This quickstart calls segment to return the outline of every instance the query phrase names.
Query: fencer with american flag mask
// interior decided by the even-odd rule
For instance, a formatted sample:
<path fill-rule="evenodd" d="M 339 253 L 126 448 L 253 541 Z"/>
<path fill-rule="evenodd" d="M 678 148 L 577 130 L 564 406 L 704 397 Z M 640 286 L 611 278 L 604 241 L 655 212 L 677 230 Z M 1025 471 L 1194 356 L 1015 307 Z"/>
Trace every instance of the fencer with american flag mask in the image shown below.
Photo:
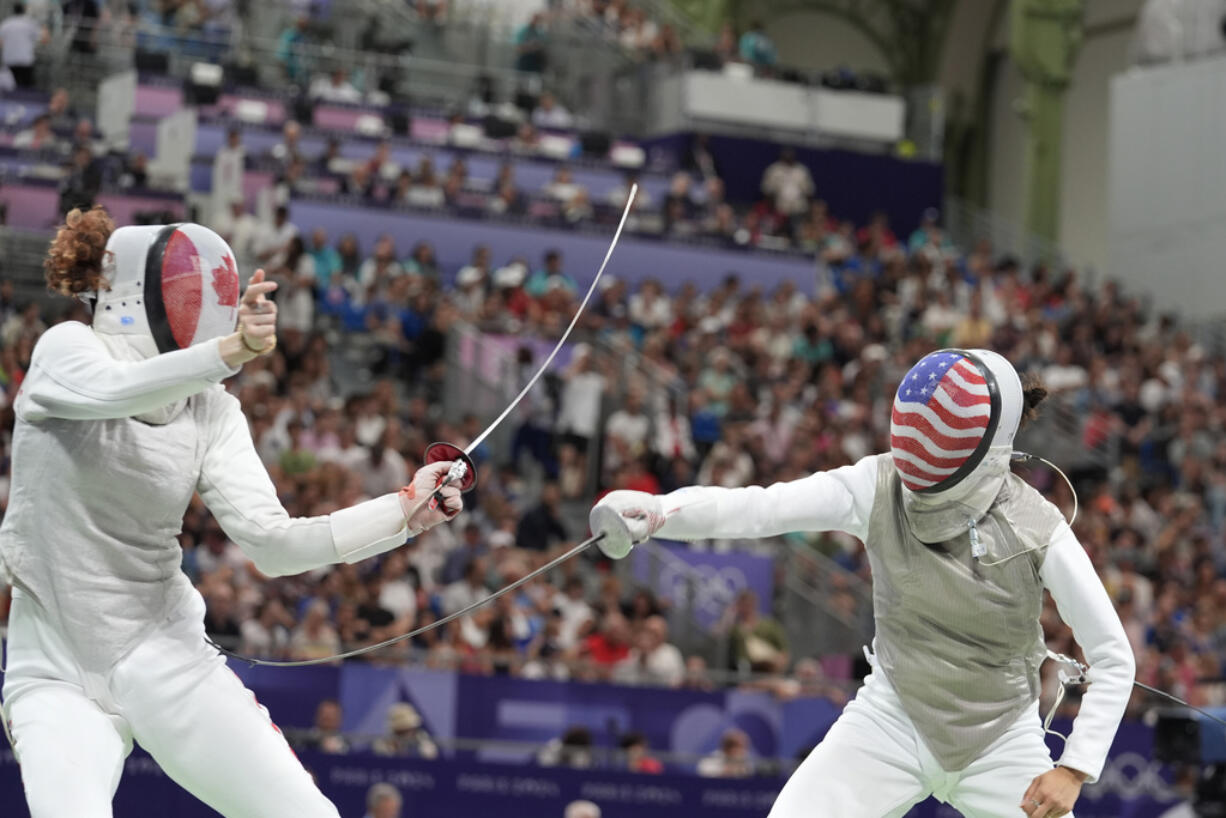
<path fill-rule="evenodd" d="M 764 488 L 689 487 L 661 496 L 625 491 L 612 492 L 591 510 L 591 525 L 609 556 L 623 556 L 649 536 L 678 540 L 756 538 L 795 532 L 844 531 L 864 541 L 871 568 L 876 632 L 869 658 L 873 671 L 829 732 L 788 781 L 770 813 L 771 818 L 894 818 L 931 794 L 972 818 L 1047 818 L 1070 815 L 1083 783 L 1099 776 L 1130 694 L 1135 662 L 1123 628 L 1089 558 L 1057 508 L 1010 470 L 1013 441 L 1023 417 L 1033 416 L 1046 391 L 1036 385 L 1025 388 L 1010 362 L 989 350 L 941 350 L 925 356 L 908 371 L 895 394 L 890 425 L 891 451 L 836 469 Z M 1040 621 L 1044 589 L 1050 592 L 1091 666 L 1089 686 L 1059 762 L 1052 763 L 1038 710 L 1039 670 L 1046 653 Z"/>
<path fill-rule="evenodd" d="M 219 383 L 276 345 L 276 306 L 266 298 L 276 287 L 257 270 L 243 295 L 232 251 L 215 232 L 196 224 L 115 228 L 104 210 L 71 211 L 52 243 L 45 266 L 50 290 L 87 299 L 93 305 L 91 326 L 69 320 L 47 330 L 38 341 L 16 402 L 10 504 L 0 530 L 0 578 L 13 584 L 2 703 L 32 817 L 108 818 L 127 754 L 136 739 L 174 780 L 224 816 L 339 816 L 260 705 L 204 639 L 204 600 L 183 571 L 179 535 L 187 505 L 196 492 L 229 536 L 266 576 L 296 574 L 340 562 L 356 562 L 400 546 L 407 538 L 454 516 L 462 508 L 458 487 L 438 487 L 452 464 L 443 460 L 420 469 L 406 488 L 319 516 L 291 519 L 257 453 L 238 400 Z M 419 498 L 440 495 L 437 507 L 424 508 Z"/>

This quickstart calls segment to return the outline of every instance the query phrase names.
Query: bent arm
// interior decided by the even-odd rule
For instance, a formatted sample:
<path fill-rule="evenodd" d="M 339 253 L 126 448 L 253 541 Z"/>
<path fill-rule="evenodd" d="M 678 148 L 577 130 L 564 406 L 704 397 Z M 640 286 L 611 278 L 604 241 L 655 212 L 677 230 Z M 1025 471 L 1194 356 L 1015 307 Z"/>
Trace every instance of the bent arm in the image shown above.
<path fill-rule="evenodd" d="M 209 444 L 197 486 L 202 498 L 228 536 L 250 557 L 261 572 L 269 576 L 291 575 L 340 562 L 356 562 L 400 546 L 406 541 L 408 529 L 399 497 L 394 492 L 327 515 L 292 519 L 278 500 L 273 482 L 259 458 L 237 399 L 223 392 L 214 398 L 220 405 L 212 415 Z"/>
<path fill-rule="evenodd" d="M 693 540 L 712 538 L 760 538 L 795 532 L 844 531 L 863 540 L 867 536 L 868 521 L 876 488 L 877 456 L 868 456 L 854 464 L 793 481 L 775 484 L 767 488 L 756 486 L 732 489 L 712 487 L 687 487 L 660 497 L 666 521 L 655 535 L 667 539 Z"/>
<path fill-rule="evenodd" d="M 198 393 L 235 373 L 222 359 L 219 341 L 212 341 L 138 361 L 120 361 L 113 357 L 95 333 L 84 324 L 69 321 L 50 328 L 39 340 L 33 353 L 29 375 L 24 382 L 17 410 L 25 420 L 36 422 L 48 418 L 75 420 L 114 419 L 142 414 Z"/>
<path fill-rule="evenodd" d="M 1061 617 L 1070 627 L 1090 666 L 1089 683 L 1059 764 L 1086 773 L 1088 782 L 1096 781 L 1101 772 L 1130 696 L 1135 672 L 1135 661 L 1124 629 L 1107 593 L 1088 556 L 1069 527 L 1062 523 L 1054 534 L 1040 573 L 1043 583 L 1052 595 Z"/>

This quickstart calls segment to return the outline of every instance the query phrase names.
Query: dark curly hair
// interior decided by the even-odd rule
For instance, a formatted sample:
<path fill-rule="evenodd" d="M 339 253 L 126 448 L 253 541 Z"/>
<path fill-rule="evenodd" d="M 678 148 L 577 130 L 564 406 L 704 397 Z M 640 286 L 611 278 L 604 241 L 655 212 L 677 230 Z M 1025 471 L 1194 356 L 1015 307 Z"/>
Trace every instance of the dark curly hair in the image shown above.
<path fill-rule="evenodd" d="M 1039 407 L 1049 393 L 1039 376 L 1032 372 L 1026 372 L 1021 377 L 1023 393 L 1023 409 L 1021 421 L 1022 428 L 1039 417 Z"/>
<path fill-rule="evenodd" d="M 67 296 L 71 296 L 99 289 L 105 285 L 102 273 L 107 241 L 115 229 L 114 222 L 103 207 L 97 206 L 85 211 L 74 209 L 68 212 L 51 243 L 44 267 L 47 286 L 50 291 Z"/>

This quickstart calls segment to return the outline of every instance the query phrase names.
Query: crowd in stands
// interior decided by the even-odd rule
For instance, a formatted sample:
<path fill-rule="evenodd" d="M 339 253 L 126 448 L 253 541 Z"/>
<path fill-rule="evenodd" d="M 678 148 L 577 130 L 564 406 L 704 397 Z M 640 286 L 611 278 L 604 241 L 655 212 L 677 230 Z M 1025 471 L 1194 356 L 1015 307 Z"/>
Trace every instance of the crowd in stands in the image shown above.
<path fill-rule="evenodd" d="M 627 171 L 622 182 L 597 195 L 576 179 L 571 167 L 561 162 L 543 188 L 529 189 L 517 182 L 516 159 L 533 155 L 541 132 L 525 121 L 493 178 L 470 175 L 463 150 L 456 153 L 445 168 L 437 164 L 429 151 L 420 153 L 413 167 L 399 165 L 387 140 L 373 143 L 369 158 L 342 157 L 338 140 L 331 140 L 321 155 L 310 155 L 302 147 L 302 125 L 288 120 L 279 143 L 261 154 L 249 154 L 244 147 L 242 129 L 231 127 L 226 144 L 213 158 L 212 217 L 224 223 L 248 213 L 242 185 L 243 168 L 258 168 L 275 174 L 275 202 L 288 206 L 296 196 L 340 193 L 375 205 L 441 210 L 467 216 L 484 214 L 500 217 L 530 218 L 534 223 L 562 226 L 617 222 L 639 172 Z M 836 218 L 817 193 L 811 173 L 790 148 L 782 149 L 777 160 L 765 169 L 756 202 L 730 201 L 706 135 L 696 135 L 682 157 L 682 167 L 671 175 L 667 189 L 658 199 L 641 185 L 626 229 L 633 232 L 722 245 L 819 254 L 824 261 L 836 267 L 877 266 L 900 247 L 883 213 L 859 229 L 849 220 Z M 936 223 L 925 223 L 924 242 L 939 244 L 945 240 Z M 560 110 L 546 92 L 535 114 Z"/>
<path fill-rule="evenodd" d="M 540 388 L 519 413 L 512 451 L 476 450 L 481 483 L 462 518 L 377 561 L 266 581 L 199 504 L 189 510 L 182 535 L 184 566 L 207 598 L 209 632 L 250 654 L 306 658 L 324 656 L 430 622 L 519 577 L 586 533 L 562 512 L 612 487 L 664 491 L 695 482 L 729 486 L 793 479 L 887 449 L 888 407 L 896 381 L 913 361 L 933 347 L 990 345 L 1047 380 L 1053 394 L 1084 417 L 1084 446 L 1111 454 L 1107 468 L 1078 475 L 1083 505 L 1075 527 L 1117 604 L 1137 655 L 1139 678 L 1202 705 L 1220 702 L 1226 631 L 1223 537 L 1226 515 L 1226 448 L 1217 439 L 1226 419 L 1226 363 L 1108 280 L 1088 289 L 1072 270 L 1024 269 L 982 245 L 962 253 L 943 236 L 935 213 L 904 243 L 876 221 L 849 234 L 847 256 L 828 256 L 831 285 L 811 299 L 788 285 L 767 293 L 733 275 L 710 291 L 610 281 L 582 323 L 583 338 L 552 388 Z M 575 307 L 576 283 L 561 256 L 496 263 L 481 246 L 461 270 L 441 270 L 424 240 L 407 255 L 388 238 L 364 253 L 351 238 L 299 234 L 283 209 L 273 225 L 253 229 L 248 263 L 265 265 L 281 283 L 282 345 L 275 356 L 249 364 L 230 384 L 248 412 L 255 441 L 291 514 L 318 514 L 403 486 L 429 441 L 472 439 L 484 418 L 440 415 L 445 339 L 456 322 L 470 322 L 488 332 L 555 335 Z M 472 672 L 685 686 L 710 685 L 699 656 L 684 657 L 670 642 L 663 603 L 588 561 L 576 561 L 461 622 L 375 656 L 373 662 L 419 660 Z M 733 635 L 727 665 L 731 670 L 796 671 L 807 657 L 790 655 L 779 625 L 738 600 L 721 625 Z M 6 393 L 15 393 L 44 322 L 36 307 L 21 308 L 0 290 L 0 361 Z M 339 394 L 324 329 L 365 332 L 378 350 L 369 392 Z M 863 546 L 839 534 L 809 538 L 850 572 L 868 579 Z M 808 187 L 784 162 L 769 184 L 780 210 Z M 1070 636 L 1050 607 L 1043 622 L 1053 648 L 1071 651 Z M 1062 486 L 1039 476 L 1058 502 L 1072 505 Z M 586 480 L 588 457 L 597 457 L 597 486 Z M 632 354 L 640 363 L 631 378 L 619 366 Z M 520 360 L 526 376 L 537 364 L 526 350 Z M 831 689 L 805 664 L 814 689 Z M 744 648 L 751 631 L 758 653 Z"/>

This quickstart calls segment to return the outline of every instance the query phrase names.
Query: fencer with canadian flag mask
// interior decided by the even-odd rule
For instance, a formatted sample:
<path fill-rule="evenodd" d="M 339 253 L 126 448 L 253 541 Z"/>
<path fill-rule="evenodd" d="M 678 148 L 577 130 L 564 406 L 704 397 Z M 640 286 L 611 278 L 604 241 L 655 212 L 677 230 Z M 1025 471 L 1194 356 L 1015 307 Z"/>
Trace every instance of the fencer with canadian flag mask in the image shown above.
<path fill-rule="evenodd" d="M 80 296 L 91 306 L 93 317 L 92 328 L 115 358 L 126 361 L 139 361 L 233 333 L 237 325 L 241 285 L 233 251 L 217 233 L 199 224 L 182 224 L 125 227 L 114 230 L 108 241 L 101 271 L 107 286 Z M 184 399 L 141 417 L 148 422 L 166 422 L 185 407 Z"/>
<path fill-rule="evenodd" d="M 48 329 L 38 341 L 15 405 L 10 504 L 0 529 L 0 560 L 13 585 L 2 704 L 32 817 L 108 818 L 127 755 L 136 739 L 171 778 L 222 815 L 336 818 L 337 810 L 320 791 L 263 710 L 204 637 L 205 600 L 183 571 L 179 538 L 187 506 L 197 494 L 231 541 L 266 576 L 289 575 L 376 556 L 459 513 L 460 489 L 440 486 L 452 463 L 443 461 L 422 467 L 404 489 L 317 516 L 291 518 L 258 454 L 239 401 L 220 385 L 248 362 L 276 347 L 275 285 L 256 270 L 243 293 L 231 250 L 212 230 L 193 224 L 115 229 L 104 209 L 70 212 L 51 245 L 45 265 L 49 290 L 91 302 L 92 325 L 67 320 Z M 230 585 L 209 583 L 210 611 L 232 604 Z M 416 498 L 438 495 L 438 506 L 425 508 Z"/>
<path fill-rule="evenodd" d="M 1012 364 L 989 350 L 939 350 L 920 359 L 901 380 L 890 413 L 890 450 L 847 466 L 771 486 L 738 488 L 689 487 L 661 496 L 615 490 L 592 509 L 590 523 L 607 555 L 619 557 L 650 536 L 677 540 L 757 538 L 796 532 L 844 531 L 863 541 L 872 572 L 875 634 L 869 660 L 873 670 L 831 730 L 785 785 L 771 812 L 772 818 L 810 818 L 819 804 L 822 814 L 850 818 L 901 816 L 929 794 L 974 818 L 1068 816 L 1084 782 L 1098 778 L 1129 696 L 1135 663 L 1121 623 L 1083 548 L 1057 508 L 1010 470 L 1014 438 L 1024 416 L 1032 415 L 1046 391 L 1024 386 Z M 1040 620 L 1046 588 L 1089 660 L 1091 681 L 1058 765 L 1052 765 L 1038 711 L 1039 669 L 1047 655 Z"/>

